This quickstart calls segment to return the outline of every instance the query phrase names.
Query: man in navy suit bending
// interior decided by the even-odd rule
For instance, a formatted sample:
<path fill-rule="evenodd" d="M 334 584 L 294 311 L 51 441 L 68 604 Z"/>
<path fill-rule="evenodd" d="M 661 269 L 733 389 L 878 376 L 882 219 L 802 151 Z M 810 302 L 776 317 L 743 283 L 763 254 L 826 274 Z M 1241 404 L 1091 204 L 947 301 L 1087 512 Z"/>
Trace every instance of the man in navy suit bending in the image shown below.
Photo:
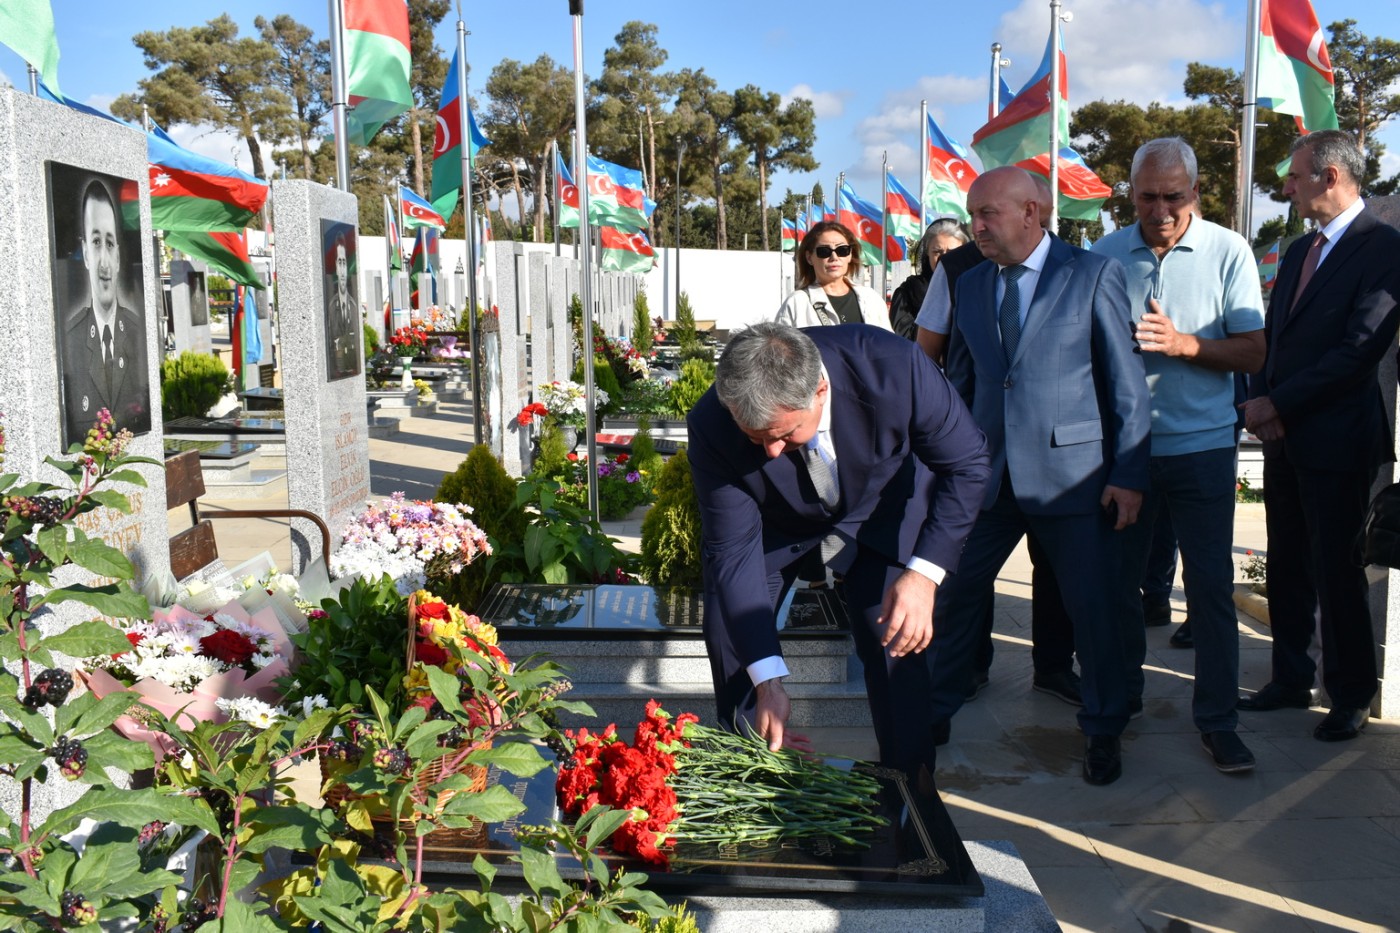
<path fill-rule="evenodd" d="M 918 778 L 933 766 L 934 750 L 925 648 L 930 644 L 935 591 L 944 574 L 956 568 L 962 545 L 975 519 L 988 473 L 985 439 L 939 369 L 916 345 L 890 332 L 859 324 L 802 329 L 764 322 L 732 336 L 719 363 L 715 384 L 688 415 L 690 461 L 703 524 L 704 624 L 721 721 L 732 728 L 753 727 L 776 749 L 795 737 L 785 731 L 791 707 L 782 680 L 786 674 L 775 626 L 775 611 L 792 585 L 801 557 L 817 548 L 840 579 L 837 590 L 849 610 L 883 764 Z"/>
<path fill-rule="evenodd" d="M 949 343 L 947 373 L 988 439 L 993 473 L 958 573 L 952 574 L 938 605 L 934 705 L 955 712 L 965 692 L 974 634 L 1002 566 L 1026 532 L 1033 533 L 1049 559 L 1071 619 L 1082 678 L 1080 725 L 1087 739 L 1083 776 L 1091 784 L 1109 784 L 1121 775 L 1119 736 L 1129 720 L 1129 692 L 1122 617 L 1115 604 L 1120 568 L 1115 532 L 1135 522 L 1148 478 L 1150 416 L 1144 366 L 1134 342 L 1122 264 L 1070 246 L 1041 229 L 1037 188 L 1026 171 L 1008 166 L 983 173 L 968 192 L 973 235 L 987 262 L 958 278 L 957 315 Z"/>
<path fill-rule="evenodd" d="M 1313 731 L 1317 740 L 1337 741 L 1355 738 L 1365 725 L 1377 686 L 1376 644 L 1358 538 L 1378 468 L 1396 457 L 1378 379 L 1378 362 L 1396 344 L 1400 282 L 1400 232 L 1379 222 L 1360 197 L 1359 186 L 1366 165 L 1354 138 L 1340 131 L 1317 131 L 1295 141 L 1284 189 L 1302 217 L 1316 222 L 1319 230 L 1294 242 L 1283 258 L 1266 318 L 1267 354 L 1262 375 L 1251 381 L 1251 397 L 1245 404 L 1246 426 L 1264 443 L 1264 493 L 1269 546 L 1267 577 L 1273 640 L 1271 681 L 1254 695 L 1240 699 L 1240 709 L 1263 711 L 1313 705 L 1316 665 L 1307 652 L 1314 630 L 1321 632 L 1323 678 L 1331 709 Z"/>

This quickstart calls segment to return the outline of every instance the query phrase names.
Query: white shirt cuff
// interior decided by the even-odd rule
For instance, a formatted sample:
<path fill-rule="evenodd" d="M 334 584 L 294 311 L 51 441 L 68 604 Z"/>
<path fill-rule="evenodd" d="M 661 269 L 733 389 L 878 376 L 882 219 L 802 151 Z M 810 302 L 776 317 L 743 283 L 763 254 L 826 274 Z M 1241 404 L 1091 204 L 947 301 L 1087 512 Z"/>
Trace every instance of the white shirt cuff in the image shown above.
<path fill-rule="evenodd" d="M 747 671 L 754 686 L 777 677 L 783 677 L 789 675 L 789 670 L 781 656 L 771 656 L 759 660 L 748 665 Z"/>
<path fill-rule="evenodd" d="M 918 557 L 911 557 L 906 566 L 910 570 L 914 571 L 930 579 L 937 585 L 941 585 L 946 575 L 946 570 L 928 561 Z"/>

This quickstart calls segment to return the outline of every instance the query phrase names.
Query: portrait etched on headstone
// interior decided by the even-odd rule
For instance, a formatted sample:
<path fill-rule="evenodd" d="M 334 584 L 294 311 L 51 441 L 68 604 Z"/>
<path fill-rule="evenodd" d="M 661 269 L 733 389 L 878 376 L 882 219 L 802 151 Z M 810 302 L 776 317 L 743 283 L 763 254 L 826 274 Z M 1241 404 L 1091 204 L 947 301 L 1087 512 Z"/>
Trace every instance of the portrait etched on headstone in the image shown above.
<path fill-rule="evenodd" d="M 191 270 L 188 276 L 189 292 L 190 322 L 191 326 L 200 327 L 209 325 L 209 308 L 206 281 L 206 272 Z"/>
<path fill-rule="evenodd" d="M 327 380 L 332 381 L 358 375 L 363 371 L 360 345 L 362 328 L 357 289 L 357 267 L 356 230 L 353 225 L 322 220 L 321 228 L 324 263 L 324 307 L 327 356 Z"/>
<path fill-rule="evenodd" d="M 103 408 L 111 413 L 117 427 L 139 435 L 150 432 L 152 423 L 144 280 L 140 236 L 138 182 L 49 161 L 47 165 L 49 221 L 53 247 L 52 274 L 62 418 L 62 447 L 82 442 Z"/>

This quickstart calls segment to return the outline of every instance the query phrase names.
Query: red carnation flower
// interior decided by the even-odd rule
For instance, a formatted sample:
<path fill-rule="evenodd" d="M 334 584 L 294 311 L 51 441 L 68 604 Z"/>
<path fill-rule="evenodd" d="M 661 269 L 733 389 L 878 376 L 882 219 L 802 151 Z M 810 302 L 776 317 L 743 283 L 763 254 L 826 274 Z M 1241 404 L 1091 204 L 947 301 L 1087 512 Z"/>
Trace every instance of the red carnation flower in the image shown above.
<path fill-rule="evenodd" d="M 258 652 L 255 644 L 247 637 L 231 630 L 223 629 L 200 639 L 201 655 L 212 658 L 226 664 L 238 666 L 246 664 Z"/>
<path fill-rule="evenodd" d="M 436 667 L 446 663 L 449 658 L 448 652 L 441 647 L 431 642 L 419 640 L 415 647 L 415 656 L 417 660 L 427 665 Z"/>

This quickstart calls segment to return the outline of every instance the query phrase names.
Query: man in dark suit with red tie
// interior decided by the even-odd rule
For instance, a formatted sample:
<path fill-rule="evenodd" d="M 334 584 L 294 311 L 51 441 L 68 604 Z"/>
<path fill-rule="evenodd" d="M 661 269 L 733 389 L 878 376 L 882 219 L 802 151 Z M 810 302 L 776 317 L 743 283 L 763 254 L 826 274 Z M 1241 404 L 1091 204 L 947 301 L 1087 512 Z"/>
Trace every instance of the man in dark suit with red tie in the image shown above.
<path fill-rule="evenodd" d="M 1358 538 L 1379 466 L 1395 460 L 1393 440 L 1378 381 L 1378 362 L 1395 345 L 1400 313 L 1400 232 L 1377 221 L 1359 196 L 1365 160 L 1354 138 L 1340 131 L 1317 131 L 1295 141 L 1284 190 L 1302 217 L 1316 222 L 1318 231 L 1293 243 L 1283 259 L 1266 318 L 1267 358 L 1244 406 L 1246 425 L 1265 445 L 1264 493 L 1269 544 L 1267 574 L 1273 642 L 1271 682 L 1239 702 L 1241 710 L 1306 708 L 1314 704 L 1316 665 L 1307 652 L 1314 631 L 1320 631 L 1324 682 L 1331 709 L 1313 733 L 1321 741 L 1353 739 L 1364 728 L 1377 687 L 1376 644 Z"/>
<path fill-rule="evenodd" d="M 842 579 L 837 588 L 852 618 L 852 634 L 862 663 L 882 764 L 931 783 L 934 752 L 928 666 L 923 653 L 931 641 L 935 589 L 954 568 L 978 510 L 989 471 L 984 437 L 938 367 L 915 344 L 890 332 L 860 324 L 800 329 L 764 322 L 732 336 L 718 365 L 715 384 L 688 414 L 688 451 L 703 525 L 704 624 L 721 722 L 738 729 L 746 722 L 777 748 L 794 737 L 785 732 L 790 709 L 774 613 L 793 583 L 801 557 L 817 548 Z"/>

